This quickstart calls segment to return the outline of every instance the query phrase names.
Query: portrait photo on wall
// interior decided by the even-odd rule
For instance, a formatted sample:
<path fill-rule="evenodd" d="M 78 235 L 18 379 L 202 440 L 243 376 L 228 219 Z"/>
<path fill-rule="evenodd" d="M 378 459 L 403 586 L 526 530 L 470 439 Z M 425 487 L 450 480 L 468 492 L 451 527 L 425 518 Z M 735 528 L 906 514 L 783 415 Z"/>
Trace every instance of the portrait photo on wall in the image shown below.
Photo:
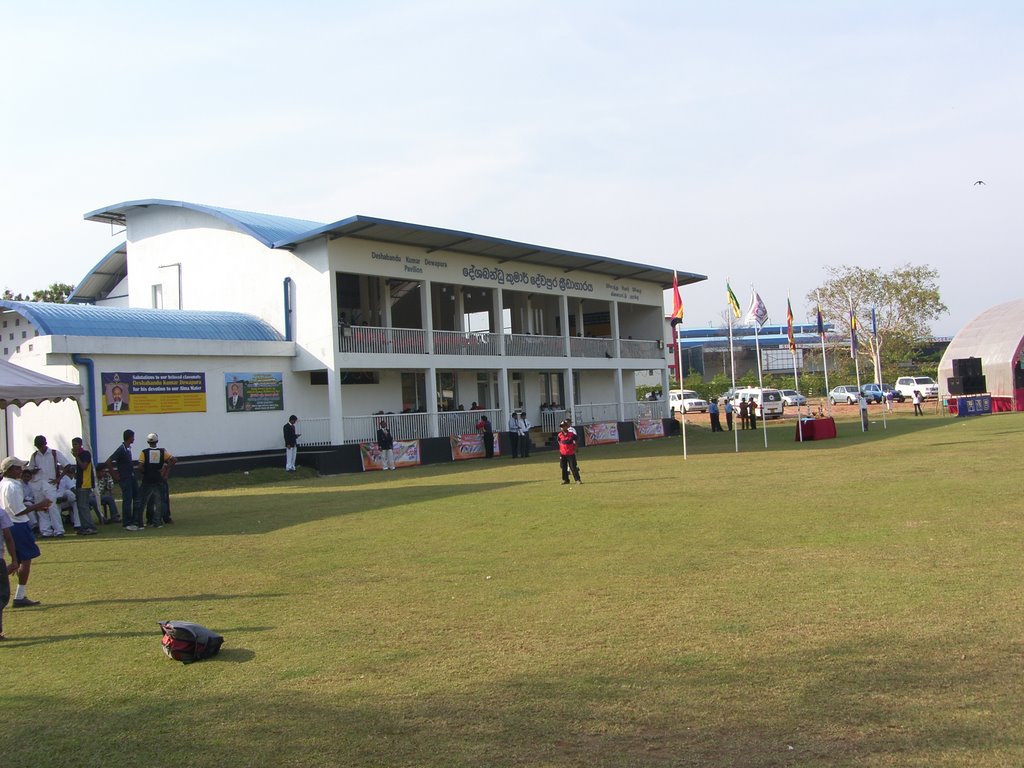
<path fill-rule="evenodd" d="M 110 382 L 104 388 L 107 413 L 129 413 L 129 385 L 118 382 Z"/>
<path fill-rule="evenodd" d="M 237 411 L 245 411 L 245 385 L 244 381 L 230 381 L 227 387 L 226 394 L 226 404 L 228 412 Z"/>

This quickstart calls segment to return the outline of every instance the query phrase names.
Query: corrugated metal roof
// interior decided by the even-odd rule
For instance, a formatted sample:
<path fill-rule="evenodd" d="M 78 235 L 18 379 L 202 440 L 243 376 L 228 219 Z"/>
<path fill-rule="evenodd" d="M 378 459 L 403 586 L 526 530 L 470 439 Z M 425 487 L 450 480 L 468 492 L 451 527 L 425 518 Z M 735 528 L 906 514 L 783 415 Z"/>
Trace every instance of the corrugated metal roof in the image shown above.
<path fill-rule="evenodd" d="M 107 296 L 127 275 L 127 244 L 125 241 L 105 255 L 79 283 L 68 299 L 68 303 L 92 303 Z"/>
<path fill-rule="evenodd" d="M 211 311 L 167 310 L 97 306 L 85 304 L 61 304 L 6 301 L 0 300 L 0 306 L 17 312 L 31 322 L 44 335 L 90 336 L 243 341 L 281 341 L 282 337 L 274 328 L 259 318 L 244 313 Z"/>
<path fill-rule="evenodd" d="M 87 220 L 114 223 L 122 226 L 126 225 L 126 216 L 130 209 L 157 206 L 178 207 L 207 214 L 228 222 L 254 237 L 268 247 L 277 247 L 273 243 L 290 241 L 305 233 L 323 226 L 322 222 L 311 221 L 184 202 L 156 199 L 130 201 L 92 211 L 83 217 Z"/>
<path fill-rule="evenodd" d="M 660 284 L 664 288 L 672 287 L 673 269 L 618 260 L 601 256 L 552 248 L 459 231 L 357 215 L 274 243 L 274 247 L 290 247 L 321 236 L 330 239 L 346 237 L 407 245 L 424 249 L 428 253 L 443 251 L 496 259 L 501 264 L 513 266 L 524 264 L 560 269 L 566 272 L 581 270 L 606 276 L 610 279 L 632 279 Z M 678 276 L 680 286 L 707 280 L 705 275 L 679 271 Z"/>
<path fill-rule="evenodd" d="M 673 269 L 619 260 L 596 255 L 541 246 L 466 232 L 358 215 L 329 224 L 176 201 L 149 199 L 121 203 L 84 214 L 87 220 L 114 223 L 124 227 L 129 210 L 154 206 L 178 207 L 205 213 L 227 221 L 271 248 L 289 248 L 323 236 L 331 240 L 345 237 L 404 245 L 423 249 L 427 254 L 442 251 L 495 259 L 501 264 L 538 266 L 559 269 L 566 273 L 579 270 L 605 276 L 614 280 L 630 279 L 658 284 L 664 289 L 672 287 Z M 693 284 L 708 279 L 703 274 L 678 271 L 679 285 Z"/>

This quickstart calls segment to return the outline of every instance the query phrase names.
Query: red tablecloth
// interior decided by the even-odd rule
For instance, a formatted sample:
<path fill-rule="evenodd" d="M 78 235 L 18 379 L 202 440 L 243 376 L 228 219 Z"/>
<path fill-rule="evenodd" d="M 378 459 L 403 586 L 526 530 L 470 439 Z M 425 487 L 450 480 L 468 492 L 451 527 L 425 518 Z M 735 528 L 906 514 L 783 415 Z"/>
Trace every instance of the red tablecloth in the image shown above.
<path fill-rule="evenodd" d="M 802 432 L 804 441 L 831 439 L 837 437 L 836 427 L 834 419 L 830 417 L 826 418 L 819 418 L 811 420 L 802 420 L 798 421 L 795 433 L 795 440 L 800 441 Z"/>

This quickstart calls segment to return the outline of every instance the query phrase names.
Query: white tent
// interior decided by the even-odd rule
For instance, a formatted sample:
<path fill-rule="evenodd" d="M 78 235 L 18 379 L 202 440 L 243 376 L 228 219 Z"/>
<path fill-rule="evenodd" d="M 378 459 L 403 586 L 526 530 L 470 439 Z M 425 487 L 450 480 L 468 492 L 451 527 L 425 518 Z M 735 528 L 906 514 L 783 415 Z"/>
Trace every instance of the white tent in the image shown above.
<path fill-rule="evenodd" d="M 988 392 L 994 397 L 1007 398 L 1012 402 L 1015 410 L 1022 406 L 1018 402 L 1017 387 L 1024 351 L 1024 299 L 1019 299 L 994 306 L 978 315 L 959 331 L 948 346 L 940 362 L 938 369 L 940 395 L 948 395 L 948 377 L 953 376 L 953 360 L 974 357 L 981 359 Z"/>
<path fill-rule="evenodd" d="M 82 386 L 57 379 L 29 370 L 4 360 L 0 360 L 0 408 L 6 409 L 9 405 L 21 406 L 27 403 L 38 404 L 49 401 L 58 401 L 69 398 L 76 399 L 85 394 Z"/>

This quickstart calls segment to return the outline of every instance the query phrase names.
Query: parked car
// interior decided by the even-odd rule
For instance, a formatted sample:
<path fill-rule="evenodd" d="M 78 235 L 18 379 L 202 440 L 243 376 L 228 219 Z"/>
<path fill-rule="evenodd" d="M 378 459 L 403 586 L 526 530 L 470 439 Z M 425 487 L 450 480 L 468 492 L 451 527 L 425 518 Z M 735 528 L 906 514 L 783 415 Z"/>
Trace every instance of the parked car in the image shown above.
<path fill-rule="evenodd" d="M 690 413 L 694 412 L 707 413 L 709 406 L 708 402 L 700 398 L 699 394 L 691 390 L 670 390 L 669 395 L 670 408 L 673 416 L 677 410 L 681 410 L 685 413 Z"/>
<path fill-rule="evenodd" d="M 892 394 L 892 399 L 902 404 L 907 398 L 890 384 L 882 383 L 882 390 L 887 399 Z"/>
<path fill-rule="evenodd" d="M 861 391 L 865 398 L 870 403 L 882 403 L 885 396 L 881 385 L 874 383 L 868 383 L 861 386 Z"/>
<path fill-rule="evenodd" d="M 910 376 L 897 378 L 895 389 L 901 393 L 905 398 L 912 398 L 914 390 L 918 390 L 924 398 L 938 398 L 938 387 L 935 381 L 931 377 L 925 376 Z"/>
<path fill-rule="evenodd" d="M 738 410 L 738 405 L 742 397 L 754 402 L 758 417 L 762 419 L 777 419 L 782 417 L 784 412 L 784 405 L 781 391 L 776 389 L 742 388 L 735 391 L 732 400 L 734 410 Z"/>
<path fill-rule="evenodd" d="M 850 404 L 856 404 L 858 400 L 859 392 L 857 385 L 841 385 L 833 388 L 829 394 L 829 400 L 833 405 L 841 403 Z"/>
<path fill-rule="evenodd" d="M 805 405 L 807 401 L 805 396 L 804 396 L 797 391 L 792 389 L 784 389 L 780 391 L 782 395 L 784 405 L 791 407 L 801 407 Z"/>

